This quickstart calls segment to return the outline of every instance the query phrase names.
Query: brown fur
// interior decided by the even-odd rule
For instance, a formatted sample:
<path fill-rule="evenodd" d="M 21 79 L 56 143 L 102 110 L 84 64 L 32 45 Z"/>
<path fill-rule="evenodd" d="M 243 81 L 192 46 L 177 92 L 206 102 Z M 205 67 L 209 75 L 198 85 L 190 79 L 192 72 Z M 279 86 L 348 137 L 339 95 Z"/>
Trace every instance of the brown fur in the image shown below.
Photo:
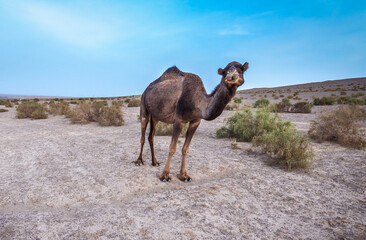
<path fill-rule="evenodd" d="M 218 69 L 218 74 L 222 75 L 222 80 L 211 94 L 207 94 L 200 77 L 194 74 L 180 71 L 176 66 L 172 67 L 166 70 L 163 75 L 149 85 L 142 95 L 141 100 L 140 112 L 141 122 L 141 144 L 140 155 L 135 163 L 138 165 L 143 165 L 142 154 L 143 147 L 145 140 L 145 134 L 147 125 L 150 120 L 150 129 L 149 140 L 152 157 L 152 165 L 159 165 L 155 157 L 153 148 L 155 128 L 158 121 L 173 124 L 173 131 L 171 143 L 169 149 L 169 157 L 162 174 L 160 178 L 163 181 L 170 181 L 169 173 L 171 160 L 176 150 L 177 141 L 182 128 L 185 123 L 189 122 L 189 125 L 182 151 L 182 164 L 180 173 L 177 177 L 183 181 L 192 181 L 186 171 L 185 164 L 190 142 L 194 134 L 200 123 L 201 119 L 212 120 L 219 116 L 230 101 L 234 96 L 238 87 L 244 83 L 243 73 L 248 69 L 248 62 L 242 65 L 237 62 L 231 62 L 223 69 Z"/>

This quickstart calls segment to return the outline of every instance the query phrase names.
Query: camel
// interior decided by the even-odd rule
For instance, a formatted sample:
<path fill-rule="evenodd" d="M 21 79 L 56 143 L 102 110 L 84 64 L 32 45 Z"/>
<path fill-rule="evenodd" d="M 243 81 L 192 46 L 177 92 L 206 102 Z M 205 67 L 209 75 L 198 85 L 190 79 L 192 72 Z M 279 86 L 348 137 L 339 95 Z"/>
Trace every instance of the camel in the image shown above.
<path fill-rule="evenodd" d="M 200 77 L 194 74 L 180 71 L 176 66 L 169 68 L 156 80 L 151 83 L 142 94 L 141 99 L 140 111 L 141 127 L 141 145 L 139 157 L 134 163 L 138 166 L 143 165 L 142 153 L 145 140 L 146 128 L 150 120 L 150 131 L 148 139 L 150 146 L 153 166 L 160 166 L 159 162 L 156 160 L 154 152 L 154 136 L 156 128 L 156 124 L 160 121 L 173 125 L 173 132 L 169 150 L 168 159 L 160 178 L 163 182 L 170 182 L 170 163 L 175 152 L 178 138 L 185 123 L 189 123 L 184 144 L 182 150 L 182 160 L 181 169 L 177 179 L 185 182 L 189 182 L 193 179 L 187 174 L 186 167 L 186 159 L 191 140 L 202 119 L 210 121 L 218 117 L 223 111 L 225 107 L 235 95 L 237 88 L 244 83 L 243 73 L 248 69 L 249 64 L 246 61 L 243 65 L 234 61 L 227 65 L 224 69 L 218 68 L 218 74 L 222 76 L 221 81 L 211 94 L 207 94 Z"/>

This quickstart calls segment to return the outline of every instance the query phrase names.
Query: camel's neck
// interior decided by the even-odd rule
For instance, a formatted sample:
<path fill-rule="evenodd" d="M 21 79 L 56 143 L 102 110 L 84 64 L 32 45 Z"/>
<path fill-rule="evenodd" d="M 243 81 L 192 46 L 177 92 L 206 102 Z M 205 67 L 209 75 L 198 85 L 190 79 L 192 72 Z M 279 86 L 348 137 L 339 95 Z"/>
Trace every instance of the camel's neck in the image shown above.
<path fill-rule="evenodd" d="M 235 94 L 236 92 L 236 88 L 234 89 L 228 89 L 222 81 L 217 87 L 213 94 L 207 96 L 205 103 L 205 108 L 202 115 L 203 115 L 203 119 L 208 120 L 208 121 L 213 120 L 219 116 L 223 111 L 225 107 L 230 101 Z"/>

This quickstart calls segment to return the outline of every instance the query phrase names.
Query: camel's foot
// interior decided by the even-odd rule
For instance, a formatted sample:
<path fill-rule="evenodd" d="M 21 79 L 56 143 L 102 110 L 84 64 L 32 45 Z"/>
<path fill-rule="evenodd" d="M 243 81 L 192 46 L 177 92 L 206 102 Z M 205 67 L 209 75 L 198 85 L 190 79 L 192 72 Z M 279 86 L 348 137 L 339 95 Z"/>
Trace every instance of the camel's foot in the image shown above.
<path fill-rule="evenodd" d="M 160 166 L 160 164 L 155 158 L 152 162 L 152 166 Z"/>
<path fill-rule="evenodd" d="M 145 164 L 143 163 L 142 159 L 138 158 L 140 159 L 137 159 L 137 160 L 133 162 L 136 166 L 141 166 Z"/>
<path fill-rule="evenodd" d="M 178 177 L 178 179 L 184 182 L 191 182 L 192 180 L 192 178 L 186 174 L 179 174 Z"/>
<path fill-rule="evenodd" d="M 164 182 L 170 182 L 171 180 L 171 176 L 170 178 L 169 173 L 167 173 L 163 172 L 163 173 L 160 177 L 159 179 Z"/>

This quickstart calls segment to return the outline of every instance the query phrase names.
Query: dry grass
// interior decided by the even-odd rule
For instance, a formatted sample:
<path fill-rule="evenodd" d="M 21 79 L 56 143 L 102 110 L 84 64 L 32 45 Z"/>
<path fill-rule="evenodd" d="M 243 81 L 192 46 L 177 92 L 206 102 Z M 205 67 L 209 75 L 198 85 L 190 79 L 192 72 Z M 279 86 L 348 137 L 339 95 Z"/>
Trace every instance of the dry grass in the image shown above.
<path fill-rule="evenodd" d="M 72 123 L 80 123 L 85 124 L 91 122 L 98 122 L 102 126 L 120 126 L 124 123 L 122 111 L 120 107 L 113 105 L 109 107 L 106 101 L 92 102 L 94 103 L 86 102 L 81 102 L 72 110 L 70 114 Z"/>
<path fill-rule="evenodd" d="M 159 123 L 156 126 L 156 130 L 155 135 L 158 136 L 171 136 L 173 132 L 173 126 L 174 125 L 161 122 L 157 122 Z M 186 123 L 183 127 L 182 131 L 181 132 L 180 136 L 183 137 L 185 136 L 188 129 L 189 123 Z"/>
<path fill-rule="evenodd" d="M 66 116 L 70 115 L 71 110 L 70 109 L 69 104 L 65 102 L 60 102 L 56 103 L 52 101 L 48 104 L 48 108 L 47 110 L 50 114 L 55 115 L 66 115 Z"/>
<path fill-rule="evenodd" d="M 22 101 L 17 108 L 17 118 L 24 119 L 22 118 L 41 119 L 45 119 L 47 118 L 47 114 L 45 112 L 46 109 L 40 104 L 36 102 L 30 101 Z"/>
<path fill-rule="evenodd" d="M 321 115 L 317 121 L 312 122 L 311 126 L 309 130 L 309 136 L 314 139 L 318 141 L 333 141 L 338 143 L 344 146 L 355 148 L 362 149 L 366 146 L 366 142 L 360 134 L 360 125 L 356 122 L 366 119 L 366 111 L 356 106 L 342 106 L 337 109 L 333 111 L 328 111 Z"/>
<path fill-rule="evenodd" d="M 141 99 L 133 98 L 128 102 L 128 107 L 139 107 L 141 103 Z"/>

